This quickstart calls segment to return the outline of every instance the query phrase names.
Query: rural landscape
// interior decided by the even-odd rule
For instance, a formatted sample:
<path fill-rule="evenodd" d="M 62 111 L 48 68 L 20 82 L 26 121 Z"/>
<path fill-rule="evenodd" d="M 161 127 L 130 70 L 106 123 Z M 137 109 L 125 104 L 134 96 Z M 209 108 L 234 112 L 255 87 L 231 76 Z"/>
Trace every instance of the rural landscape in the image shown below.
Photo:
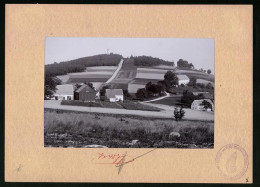
<path fill-rule="evenodd" d="M 106 53 L 77 58 L 70 60 L 45 64 L 44 107 L 44 147 L 59 147 L 68 148 L 72 147 L 89 148 L 214 148 L 214 70 L 198 67 L 185 59 L 167 60 L 151 55 L 131 55 L 127 57 L 117 53 L 111 53 L 107 49 Z"/>

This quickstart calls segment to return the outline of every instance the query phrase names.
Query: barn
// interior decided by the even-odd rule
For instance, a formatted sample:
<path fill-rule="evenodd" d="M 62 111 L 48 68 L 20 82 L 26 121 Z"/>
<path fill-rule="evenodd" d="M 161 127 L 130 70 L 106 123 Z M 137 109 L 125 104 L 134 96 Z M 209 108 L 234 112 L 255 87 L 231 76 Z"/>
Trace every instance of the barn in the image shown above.
<path fill-rule="evenodd" d="M 74 92 L 74 100 L 89 101 L 89 102 L 91 101 L 95 101 L 96 93 L 96 91 L 88 85 L 84 84 Z"/>
<path fill-rule="evenodd" d="M 123 98 L 123 93 L 122 89 L 106 89 L 106 98 L 111 102 L 123 101 L 124 97 Z"/>
<path fill-rule="evenodd" d="M 192 104 L 191 105 L 191 109 L 194 110 L 200 110 L 204 111 L 205 110 L 203 105 L 201 105 L 204 100 L 210 103 L 212 107 L 212 111 L 214 111 L 214 106 L 213 102 L 209 99 L 201 99 L 199 100 L 194 100 Z"/>
<path fill-rule="evenodd" d="M 56 88 L 57 89 L 54 95 L 54 98 L 52 99 L 59 100 L 73 100 L 74 90 L 74 89 L 73 85 L 67 84 L 63 84 L 65 85 L 57 85 Z"/>

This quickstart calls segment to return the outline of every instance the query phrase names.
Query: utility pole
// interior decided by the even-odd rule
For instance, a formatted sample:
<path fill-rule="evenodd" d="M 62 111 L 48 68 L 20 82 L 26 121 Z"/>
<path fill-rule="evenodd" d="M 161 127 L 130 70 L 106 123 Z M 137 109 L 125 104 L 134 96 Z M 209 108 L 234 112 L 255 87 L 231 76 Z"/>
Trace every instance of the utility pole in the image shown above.
<path fill-rule="evenodd" d="M 109 53 L 109 49 L 107 49 L 107 56 Z"/>

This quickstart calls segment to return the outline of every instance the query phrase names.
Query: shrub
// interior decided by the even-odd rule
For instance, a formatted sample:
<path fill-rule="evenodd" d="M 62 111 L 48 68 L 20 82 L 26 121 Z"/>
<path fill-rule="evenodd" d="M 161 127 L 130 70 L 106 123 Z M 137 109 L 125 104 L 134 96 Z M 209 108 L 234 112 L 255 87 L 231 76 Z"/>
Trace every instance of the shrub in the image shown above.
<path fill-rule="evenodd" d="M 180 120 L 184 117 L 185 113 L 185 112 L 182 107 L 179 108 L 175 107 L 174 114 L 175 119 L 176 121 Z"/>

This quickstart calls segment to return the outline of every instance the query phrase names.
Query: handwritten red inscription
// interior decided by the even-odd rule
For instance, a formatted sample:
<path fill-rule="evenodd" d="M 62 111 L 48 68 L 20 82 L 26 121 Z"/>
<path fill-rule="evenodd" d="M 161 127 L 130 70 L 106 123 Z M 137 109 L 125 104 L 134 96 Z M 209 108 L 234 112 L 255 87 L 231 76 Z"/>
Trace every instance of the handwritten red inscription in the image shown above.
<path fill-rule="evenodd" d="M 108 154 L 101 152 L 103 153 L 98 153 L 97 157 L 96 158 L 97 161 L 96 164 L 112 164 L 119 165 L 123 163 L 127 163 L 132 162 L 135 160 L 133 159 L 129 155 L 123 154 L 117 154 L 119 153 L 113 154 Z"/>

